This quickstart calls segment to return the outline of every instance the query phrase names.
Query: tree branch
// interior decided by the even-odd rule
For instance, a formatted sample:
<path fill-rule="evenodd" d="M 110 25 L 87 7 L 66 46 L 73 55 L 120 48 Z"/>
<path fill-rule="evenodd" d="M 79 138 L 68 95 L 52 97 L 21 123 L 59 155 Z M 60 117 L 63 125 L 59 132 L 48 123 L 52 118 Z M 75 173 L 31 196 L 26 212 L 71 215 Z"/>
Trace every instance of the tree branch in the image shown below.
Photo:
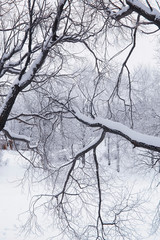
<path fill-rule="evenodd" d="M 124 138 L 134 145 L 134 147 L 138 147 L 146 149 L 155 151 L 160 152 L 160 138 L 158 137 L 152 136 L 145 134 L 143 134 L 133 130 L 126 126 L 120 123 L 98 117 L 94 118 L 88 117 L 80 113 L 77 109 L 73 111 L 72 112 L 76 119 L 85 124 L 91 127 L 96 128 L 100 128 L 107 132 L 118 135 Z"/>
<path fill-rule="evenodd" d="M 63 10 L 64 5 L 67 1 L 65 0 L 59 3 L 57 10 L 57 14 L 55 18 L 50 36 L 45 40 L 45 44 L 43 45 L 39 55 L 34 61 L 31 66 L 30 66 L 28 71 L 21 73 L 19 77 L 15 80 L 12 86 L 0 111 L 0 131 L 3 129 L 7 120 L 11 110 L 17 97 L 19 93 L 20 92 L 30 84 L 35 76 L 35 74 L 39 71 L 48 55 L 50 48 L 55 44 L 56 38 L 56 34 Z M 12 52 L 18 51 L 17 49 Z M 21 50 L 21 47 L 17 48 Z"/>
<path fill-rule="evenodd" d="M 138 0 L 126 0 L 126 2 L 129 6 L 132 11 L 134 11 L 145 18 L 149 21 L 153 22 L 156 26 L 158 26 L 159 29 L 160 27 L 160 12 L 157 10 L 153 8 L 149 7 L 147 7 L 142 3 Z"/>

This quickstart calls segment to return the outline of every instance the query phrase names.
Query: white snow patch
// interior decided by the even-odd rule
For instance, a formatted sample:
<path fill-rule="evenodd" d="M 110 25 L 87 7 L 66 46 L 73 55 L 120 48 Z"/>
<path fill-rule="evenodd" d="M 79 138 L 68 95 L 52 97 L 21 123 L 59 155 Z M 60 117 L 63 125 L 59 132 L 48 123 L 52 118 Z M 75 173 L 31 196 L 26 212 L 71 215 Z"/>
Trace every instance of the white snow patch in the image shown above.
<path fill-rule="evenodd" d="M 22 178 L 25 170 L 23 167 L 24 162 L 17 152 L 5 150 L 1 152 L 1 160 L 9 162 L 5 165 L 0 167 L 0 214 L 1 218 L 0 225 L 0 240 L 14 240 L 12 239 L 20 240 L 28 239 L 37 240 L 44 240 L 48 237 L 53 235 L 53 229 L 45 229 L 44 234 L 39 235 L 35 235 L 31 233 L 28 238 L 24 236 L 19 232 L 19 228 L 21 223 L 26 220 L 24 216 L 20 214 L 27 210 L 28 210 L 30 197 L 26 188 L 22 188 L 22 186 L 18 186 L 18 179 Z M 123 178 L 123 185 L 133 186 L 134 182 L 134 187 L 133 192 L 141 191 L 145 188 L 146 190 L 150 183 L 150 179 L 147 175 L 146 177 L 141 177 L 136 174 L 131 176 L 129 173 L 124 176 L 124 172 L 120 173 L 113 172 L 114 178 L 115 179 Z M 150 196 L 149 202 L 146 205 L 150 211 L 154 211 L 155 206 L 159 200 L 159 187 L 156 192 L 151 189 L 147 191 Z M 148 227 L 146 221 L 142 227 L 142 231 L 145 237 L 147 235 Z M 154 235 L 144 239 L 148 240 L 159 240 L 159 236 Z M 46 218 L 41 216 L 43 225 L 45 225 Z M 38 186 L 35 192 L 40 190 L 38 189 L 43 187 L 42 186 Z M 147 212 L 146 217 L 144 216 L 145 222 L 147 218 L 148 220 Z M 100 152 L 105 149 L 99 148 Z M 117 181 L 117 187 L 119 184 Z M 58 238 L 54 238 L 57 240 Z"/>

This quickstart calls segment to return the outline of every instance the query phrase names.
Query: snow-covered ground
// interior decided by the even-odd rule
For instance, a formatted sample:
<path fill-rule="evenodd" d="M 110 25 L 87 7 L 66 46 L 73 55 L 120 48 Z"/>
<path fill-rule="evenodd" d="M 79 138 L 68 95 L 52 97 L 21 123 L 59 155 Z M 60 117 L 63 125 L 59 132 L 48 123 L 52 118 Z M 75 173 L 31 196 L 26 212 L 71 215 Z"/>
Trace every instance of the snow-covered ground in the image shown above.
<path fill-rule="evenodd" d="M 0 168 L 0 240 L 25 240 L 29 239 L 36 240 L 44 240 L 54 235 L 56 235 L 56 231 L 53 231 L 53 228 L 48 229 L 48 225 L 49 223 L 44 215 L 40 217 L 40 223 L 44 226 L 39 232 L 34 230 L 33 228 L 33 232 L 29 232 L 25 228 L 24 230 L 24 225 L 28 219 L 29 214 L 28 212 L 31 199 L 33 195 L 43 191 L 40 183 L 36 186 L 34 186 L 34 191 L 31 185 L 28 189 L 27 184 L 23 183 L 22 179 L 25 179 L 24 175 L 26 172 L 27 165 L 25 160 L 20 156 L 18 152 L 12 151 L 1 150 L 0 156 L 2 161 Z"/>
<path fill-rule="evenodd" d="M 20 181 L 23 177 L 25 170 L 25 162 L 20 156 L 17 152 L 11 151 L 2 151 L 1 154 L 1 159 L 3 159 L 3 164 L 0 168 L 0 240 L 21 240 L 25 239 L 40 240 L 44 240 L 53 235 L 52 229 L 48 229 L 38 235 L 32 233 L 27 237 L 21 227 L 25 223 L 26 219 L 26 215 L 25 213 L 28 209 L 30 200 L 33 193 L 28 191 L 27 186 L 20 184 Z M 145 208 L 147 209 L 146 216 L 142 215 L 144 222 L 140 228 L 144 234 L 142 240 L 159 240 L 159 234 L 149 235 L 151 228 L 148 224 L 150 219 L 150 224 L 154 215 L 154 211 L 156 206 L 159 202 L 160 192 L 160 187 L 154 188 L 151 187 L 152 173 L 147 173 L 149 174 L 143 176 L 138 174 L 133 176 L 132 177 L 126 174 L 126 176 L 121 176 L 124 181 L 128 185 L 134 185 L 132 191 L 134 192 L 143 190 L 148 188 L 148 190 L 144 197 L 147 201 L 145 204 Z M 43 218 L 42 222 L 46 220 Z M 122 173 L 116 173 L 117 175 Z"/>
<path fill-rule="evenodd" d="M 39 235 L 31 234 L 30 236 L 26 234 L 23 230 L 22 226 L 26 221 L 26 213 L 28 210 L 31 197 L 31 193 L 28 190 L 26 186 L 24 188 L 21 182 L 24 175 L 25 170 L 25 163 L 18 153 L 13 151 L 6 151 L 4 150 L 1 154 L 1 159 L 3 159 L 2 166 L 0 166 L 0 240 L 21 240 L 25 239 L 40 240 L 45 239 L 44 235 Z M 46 237 L 48 237 L 47 233 Z"/>
<path fill-rule="evenodd" d="M 20 213 L 24 212 L 27 208 L 28 203 L 28 199 L 26 195 L 23 191 L 21 187 L 18 186 L 19 182 L 16 181 L 21 178 L 22 178 L 24 170 L 20 164 L 21 160 L 18 156 L 18 155 L 12 152 L 13 151 L 7 152 L 3 151 L 1 154 L 1 158 L 3 158 L 3 164 L 0 168 L 0 223 L 0 239 L 2 240 L 21 239 L 21 238 L 22 237 L 18 236 L 19 226 L 19 222 L 18 218 Z"/>

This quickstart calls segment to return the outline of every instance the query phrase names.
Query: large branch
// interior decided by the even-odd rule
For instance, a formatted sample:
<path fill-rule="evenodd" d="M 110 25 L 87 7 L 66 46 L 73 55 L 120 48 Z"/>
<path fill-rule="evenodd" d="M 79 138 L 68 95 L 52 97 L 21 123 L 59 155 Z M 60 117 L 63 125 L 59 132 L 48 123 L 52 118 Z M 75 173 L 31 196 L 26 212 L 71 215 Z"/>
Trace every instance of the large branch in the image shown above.
<path fill-rule="evenodd" d="M 112 17 L 116 19 L 116 20 L 120 20 L 120 19 L 125 17 L 131 14 L 133 11 L 129 6 L 126 6 L 124 7 L 119 11 L 117 13 L 111 12 L 110 15 Z"/>
<path fill-rule="evenodd" d="M 160 28 L 160 12 L 157 10 L 153 8 L 149 7 L 147 7 L 142 3 L 138 0 L 126 0 L 126 2 L 130 7 L 133 11 L 137 12 L 138 14 L 142 16 L 148 20 L 152 22 Z"/>
<path fill-rule="evenodd" d="M 61 0 L 57 9 L 57 14 L 54 21 L 51 32 L 50 36 L 45 40 L 42 48 L 39 54 L 39 55 L 34 61 L 27 71 L 20 74 L 18 78 L 16 79 L 12 85 L 3 105 L 2 106 L 0 110 L 0 131 L 3 129 L 7 120 L 11 110 L 17 97 L 19 93 L 20 92 L 30 84 L 35 76 L 35 75 L 41 68 L 46 59 L 51 48 L 55 43 L 57 41 L 56 39 L 56 35 L 63 10 L 64 4 L 65 4 L 67 0 L 63 0 L 62 2 Z"/>
<path fill-rule="evenodd" d="M 148 135 L 140 133 L 131 129 L 128 127 L 120 123 L 105 119 L 99 117 L 93 118 L 86 116 L 81 113 L 80 113 L 77 109 L 72 112 L 75 117 L 81 122 L 91 127 L 98 128 L 100 128 L 107 132 L 118 135 L 124 138 L 134 145 L 134 147 L 138 147 L 146 149 L 155 151 L 160 152 L 160 138 L 158 137 Z"/>
<path fill-rule="evenodd" d="M 10 129 L 9 130 L 6 126 L 3 130 L 3 131 L 8 138 L 14 140 L 26 142 L 28 145 L 30 141 L 30 138 L 24 135 L 21 135 L 11 132 Z"/>
<path fill-rule="evenodd" d="M 103 131 L 100 136 L 95 139 L 89 144 L 87 145 L 78 152 L 74 158 L 77 159 L 87 153 L 91 150 L 96 148 L 104 139 L 105 137 L 105 133 L 107 132 Z"/>
<path fill-rule="evenodd" d="M 148 6 L 148 7 L 141 2 L 142 1 L 136 0 L 126 0 L 126 2 L 128 6 L 123 7 L 121 10 L 116 13 L 110 15 L 113 17 L 118 20 L 127 16 L 128 15 L 130 15 L 133 11 L 144 17 L 146 19 L 154 24 L 160 28 L 160 12 L 154 8 L 153 8 L 150 6 Z"/>

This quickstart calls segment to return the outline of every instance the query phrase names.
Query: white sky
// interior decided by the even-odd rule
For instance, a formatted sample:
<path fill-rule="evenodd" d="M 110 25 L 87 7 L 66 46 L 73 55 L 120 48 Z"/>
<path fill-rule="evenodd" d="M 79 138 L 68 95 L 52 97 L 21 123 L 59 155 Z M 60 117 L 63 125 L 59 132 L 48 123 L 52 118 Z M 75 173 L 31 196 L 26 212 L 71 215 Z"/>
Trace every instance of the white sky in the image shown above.
<path fill-rule="evenodd" d="M 157 40 L 156 37 L 145 35 L 141 36 L 139 36 L 136 43 L 136 49 L 135 47 L 133 54 L 132 52 L 132 56 L 130 59 L 129 63 L 132 67 L 132 65 L 137 66 L 135 65 L 142 64 L 143 66 L 150 67 L 154 67 L 156 63 L 156 44 Z"/>
<path fill-rule="evenodd" d="M 144 67 L 149 67 L 151 68 L 156 66 L 157 62 L 158 51 L 155 50 L 158 49 L 158 38 L 156 34 L 151 35 L 143 34 L 139 34 L 138 32 L 136 42 L 136 46 L 127 64 L 131 70 L 132 69 L 133 69 L 140 65 Z M 131 40 L 129 40 L 128 43 L 124 43 L 123 45 L 119 47 L 112 43 L 114 45 L 108 47 L 108 53 L 109 59 L 113 57 L 117 52 L 121 50 L 127 46 Z M 115 57 L 113 61 L 119 62 L 123 63 L 132 47 L 132 45 L 131 45 L 124 51 L 119 55 Z M 120 44 L 123 39 L 119 41 Z"/>

